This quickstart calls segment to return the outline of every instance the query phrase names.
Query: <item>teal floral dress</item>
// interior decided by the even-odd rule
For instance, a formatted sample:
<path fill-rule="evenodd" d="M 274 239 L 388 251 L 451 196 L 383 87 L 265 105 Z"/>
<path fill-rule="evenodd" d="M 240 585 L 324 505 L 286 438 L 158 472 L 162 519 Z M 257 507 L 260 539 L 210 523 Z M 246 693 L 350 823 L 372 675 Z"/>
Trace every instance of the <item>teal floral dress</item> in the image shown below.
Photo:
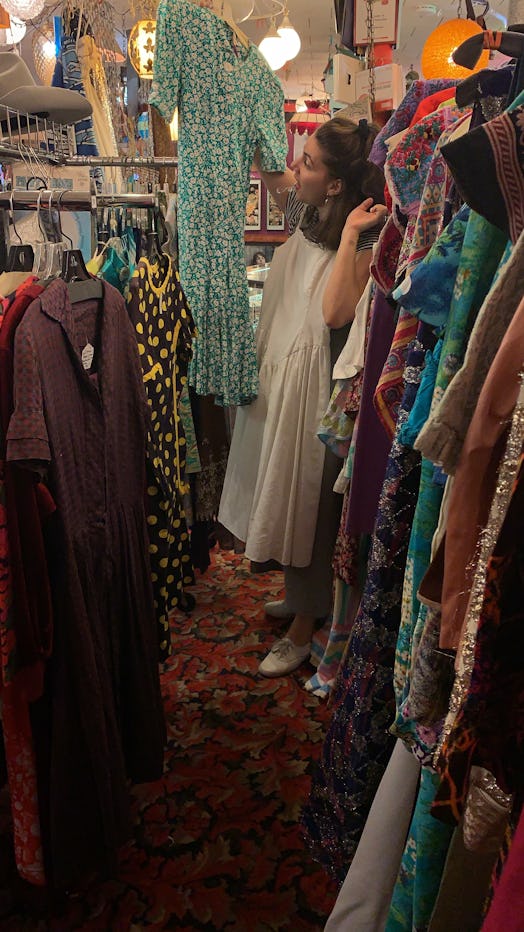
<path fill-rule="evenodd" d="M 282 87 L 256 46 L 235 45 L 232 29 L 212 12 L 185 0 L 162 0 L 158 9 L 154 77 L 150 101 L 168 121 L 179 108 L 179 180 L 178 185 L 179 263 L 181 280 L 198 330 L 189 379 L 199 395 L 213 394 L 221 405 L 249 404 L 257 395 L 258 377 L 253 329 L 251 325 L 244 257 L 244 218 L 252 160 L 257 146 L 264 171 L 284 171 L 288 148 L 285 128 Z"/>

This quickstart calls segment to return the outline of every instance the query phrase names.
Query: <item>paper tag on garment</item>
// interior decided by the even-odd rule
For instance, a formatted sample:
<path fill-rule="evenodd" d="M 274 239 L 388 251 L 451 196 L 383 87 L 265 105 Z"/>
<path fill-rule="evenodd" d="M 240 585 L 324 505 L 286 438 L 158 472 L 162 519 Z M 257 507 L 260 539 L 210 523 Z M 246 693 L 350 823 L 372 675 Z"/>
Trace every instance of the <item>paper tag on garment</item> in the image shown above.
<path fill-rule="evenodd" d="M 81 358 L 83 366 L 86 370 L 90 369 L 93 361 L 94 355 L 94 346 L 88 342 L 82 351 Z"/>

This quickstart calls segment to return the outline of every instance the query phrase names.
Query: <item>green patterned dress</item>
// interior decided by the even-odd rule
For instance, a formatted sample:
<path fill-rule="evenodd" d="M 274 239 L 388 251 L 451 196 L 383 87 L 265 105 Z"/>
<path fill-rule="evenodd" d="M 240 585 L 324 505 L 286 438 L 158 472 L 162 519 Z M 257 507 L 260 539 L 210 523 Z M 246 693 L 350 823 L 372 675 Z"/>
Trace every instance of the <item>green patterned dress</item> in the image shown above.
<path fill-rule="evenodd" d="M 282 87 L 256 46 L 235 45 L 232 29 L 209 9 L 203 9 L 186 0 L 161 0 L 157 20 L 155 70 L 150 101 L 168 121 L 179 108 L 179 208 L 178 212 L 180 277 L 198 330 L 190 372 L 190 383 L 200 395 L 215 394 L 218 404 L 247 404 L 256 397 L 258 386 L 257 363 L 250 315 L 244 257 L 244 217 L 252 160 L 258 146 L 263 170 L 284 171 L 288 149 L 284 117 Z"/>

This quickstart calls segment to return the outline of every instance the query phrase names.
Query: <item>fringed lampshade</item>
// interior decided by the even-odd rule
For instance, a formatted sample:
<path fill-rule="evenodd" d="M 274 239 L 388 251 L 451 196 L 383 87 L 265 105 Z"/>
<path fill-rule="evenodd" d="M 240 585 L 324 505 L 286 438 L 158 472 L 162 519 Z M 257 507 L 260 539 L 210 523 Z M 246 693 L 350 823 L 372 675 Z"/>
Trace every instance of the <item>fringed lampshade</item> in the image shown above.
<path fill-rule="evenodd" d="M 426 79 L 451 78 L 463 79 L 471 75 L 472 71 L 455 64 L 452 57 L 454 51 L 467 39 L 482 32 L 482 29 L 475 20 L 467 19 L 454 19 L 441 24 L 430 34 L 423 48 L 421 62 L 422 75 Z M 489 60 L 489 51 L 484 51 L 473 71 L 478 71 L 487 67 Z"/>
<path fill-rule="evenodd" d="M 306 100 L 306 109 L 295 113 L 291 118 L 289 122 L 289 127 L 292 132 L 301 134 L 306 133 L 310 135 L 316 131 L 322 123 L 329 121 L 330 115 L 324 106 L 317 100 Z"/>
<path fill-rule="evenodd" d="M 142 79 L 147 79 L 151 80 L 153 77 L 153 68 L 156 38 L 156 21 L 153 19 L 145 19 L 137 22 L 130 31 L 128 42 L 128 54 L 132 65 Z"/>

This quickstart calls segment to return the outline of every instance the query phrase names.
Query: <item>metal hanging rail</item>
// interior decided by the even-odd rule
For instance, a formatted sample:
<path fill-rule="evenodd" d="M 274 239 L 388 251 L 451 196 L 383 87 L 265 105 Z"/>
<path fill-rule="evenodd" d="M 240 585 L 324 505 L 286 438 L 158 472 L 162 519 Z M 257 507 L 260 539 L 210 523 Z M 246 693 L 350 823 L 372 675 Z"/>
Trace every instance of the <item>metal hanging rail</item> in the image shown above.
<path fill-rule="evenodd" d="M 11 192 L 0 192 L 0 209 L 39 209 L 44 210 L 50 207 L 57 209 L 66 208 L 72 210 L 92 210 L 105 207 L 140 208 L 153 208 L 158 206 L 158 197 L 152 193 L 142 194 L 134 193 L 112 194 L 97 194 L 89 192 L 85 192 L 62 190 L 58 191 L 40 190 L 15 190 Z"/>
<path fill-rule="evenodd" d="M 147 169 L 174 168 L 178 167 L 178 158 L 174 156 L 161 157 L 147 156 L 83 156 L 76 154 L 76 141 L 74 127 L 62 125 L 33 114 L 19 112 L 0 105 L 0 161 L 24 160 L 42 162 L 55 166 L 126 167 Z"/>
<path fill-rule="evenodd" d="M 60 161 L 60 165 L 69 166 L 108 167 L 163 168 L 178 166 L 178 157 L 137 157 L 117 156 L 113 157 L 105 156 L 72 156 L 64 158 Z"/>

